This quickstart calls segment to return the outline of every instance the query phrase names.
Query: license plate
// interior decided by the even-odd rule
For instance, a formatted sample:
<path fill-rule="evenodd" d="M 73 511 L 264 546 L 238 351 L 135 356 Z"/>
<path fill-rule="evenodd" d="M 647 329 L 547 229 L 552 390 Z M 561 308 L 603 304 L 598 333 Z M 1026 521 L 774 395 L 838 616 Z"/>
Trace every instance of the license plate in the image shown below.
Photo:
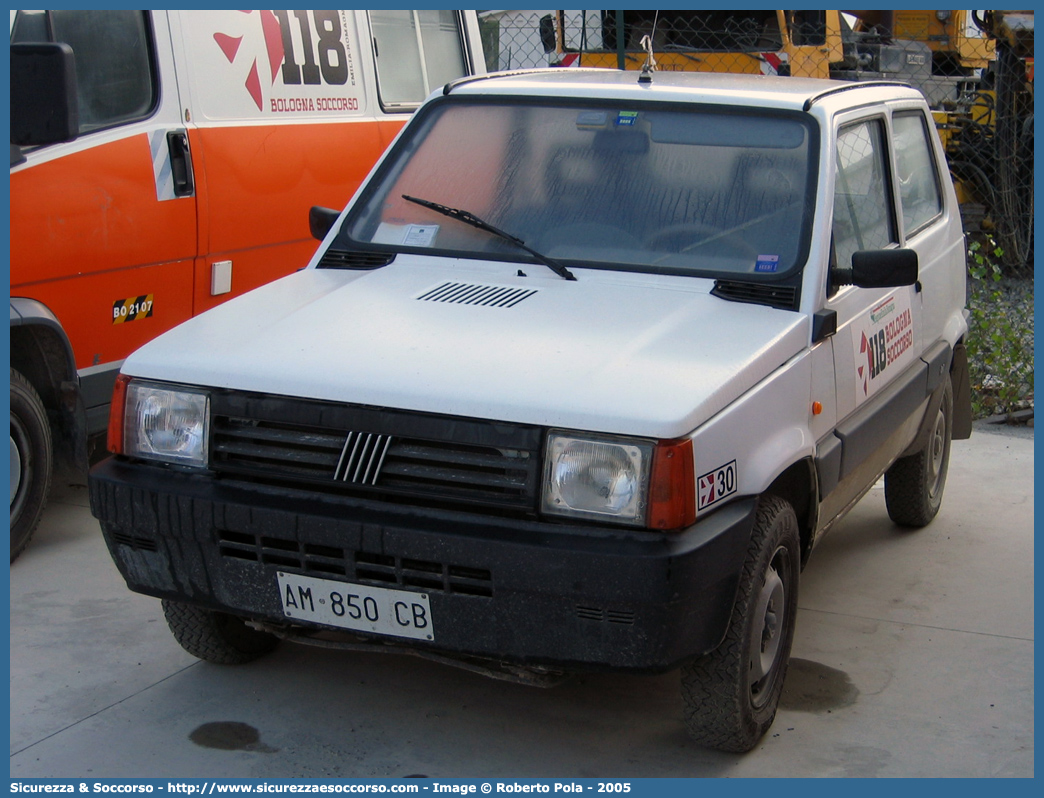
<path fill-rule="evenodd" d="M 358 631 L 432 641 L 434 637 L 432 617 L 427 594 L 408 591 L 374 587 L 279 572 L 277 576 L 284 615 L 290 619 L 323 624 Z"/>

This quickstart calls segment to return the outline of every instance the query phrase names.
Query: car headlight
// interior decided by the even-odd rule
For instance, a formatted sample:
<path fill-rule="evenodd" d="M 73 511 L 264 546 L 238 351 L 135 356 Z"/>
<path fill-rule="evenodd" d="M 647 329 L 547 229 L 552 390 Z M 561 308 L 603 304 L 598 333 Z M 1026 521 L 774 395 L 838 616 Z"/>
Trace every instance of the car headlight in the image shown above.
<path fill-rule="evenodd" d="M 208 451 L 209 398 L 206 392 L 133 380 L 126 383 L 125 406 L 123 421 L 122 453 L 129 456 L 183 465 L 203 467 L 207 465 Z"/>
<path fill-rule="evenodd" d="M 691 439 L 652 441 L 568 433 L 553 431 L 548 434 L 542 493 L 543 514 L 565 516 L 665 530 L 679 530 L 694 524 L 696 512 L 693 445 Z"/>
<path fill-rule="evenodd" d="M 595 437 L 580 437 L 552 432 L 548 437 L 543 488 L 543 511 L 548 514 L 582 517 L 620 523 L 641 525 L 645 523 L 650 465 L 653 446 L 651 442 Z"/>

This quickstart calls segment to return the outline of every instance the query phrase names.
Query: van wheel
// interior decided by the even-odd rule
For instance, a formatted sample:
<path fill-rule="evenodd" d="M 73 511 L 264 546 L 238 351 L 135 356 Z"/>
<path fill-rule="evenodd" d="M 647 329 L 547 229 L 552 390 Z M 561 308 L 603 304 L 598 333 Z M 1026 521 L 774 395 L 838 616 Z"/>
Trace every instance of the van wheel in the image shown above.
<path fill-rule="evenodd" d="M 920 451 L 897 460 L 885 473 L 885 496 L 887 512 L 892 521 L 898 525 L 917 528 L 925 526 L 933 520 L 940 508 L 947 475 L 952 433 L 953 388 L 948 376 L 942 386 L 943 396 L 927 441 Z"/>
<path fill-rule="evenodd" d="M 26 548 L 41 518 L 49 494 L 52 472 L 52 438 L 45 408 L 36 390 L 20 372 L 11 367 L 10 372 L 10 538 L 11 562 Z"/>
<path fill-rule="evenodd" d="M 247 663 L 260 657 L 274 649 L 279 641 L 273 635 L 250 628 L 243 620 L 235 616 L 175 601 L 163 600 L 162 605 L 167 624 L 176 640 L 185 651 L 202 660 L 216 664 L 230 665 Z"/>
<path fill-rule="evenodd" d="M 779 497 L 765 495 L 759 502 L 751 540 L 737 590 L 737 595 L 726 637 L 716 650 L 684 666 L 680 675 L 688 733 L 697 743 L 726 752 L 747 752 L 755 746 L 773 722 L 784 682 L 794 633 L 799 575 L 800 545 L 796 514 L 790 504 Z"/>

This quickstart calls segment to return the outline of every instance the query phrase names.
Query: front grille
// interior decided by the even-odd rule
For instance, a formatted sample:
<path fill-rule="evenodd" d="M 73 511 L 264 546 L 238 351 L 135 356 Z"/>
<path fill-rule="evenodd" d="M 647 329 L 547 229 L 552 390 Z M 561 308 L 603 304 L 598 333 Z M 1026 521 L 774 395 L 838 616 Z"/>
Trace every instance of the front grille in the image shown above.
<path fill-rule="evenodd" d="M 387 435 L 379 435 L 350 432 L 347 437 L 334 473 L 334 479 L 361 485 L 376 484 L 393 437 Z"/>
<path fill-rule="evenodd" d="M 221 476 L 256 482 L 393 500 L 469 509 L 496 508 L 523 515 L 535 514 L 538 490 L 541 432 L 538 428 L 286 398 L 216 392 L 212 399 L 211 468 Z"/>
<path fill-rule="evenodd" d="M 635 622 L 635 615 L 633 611 L 629 610 L 615 610 L 581 605 L 577 605 L 575 608 L 577 618 L 584 620 L 603 622 L 626 625 L 633 625 Z"/>
<path fill-rule="evenodd" d="M 153 539 L 128 534 L 121 532 L 116 532 L 112 534 L 113 541 L 117 544 L 139 551 L 158 552 L 158 544 Z"/>
<path fill-rule="evenodd" d="M 316 576 L 344 577 L 355 583 L 386 587 L 414 588 L 446 593 L 490 597 L 493 592 L 492 574 L 487 570 L 439 562 L 404 558 L 280 538 L 220 529 L 217 534 L 220 553 L 224 558 L 235 561 L 258 563 Z"/>

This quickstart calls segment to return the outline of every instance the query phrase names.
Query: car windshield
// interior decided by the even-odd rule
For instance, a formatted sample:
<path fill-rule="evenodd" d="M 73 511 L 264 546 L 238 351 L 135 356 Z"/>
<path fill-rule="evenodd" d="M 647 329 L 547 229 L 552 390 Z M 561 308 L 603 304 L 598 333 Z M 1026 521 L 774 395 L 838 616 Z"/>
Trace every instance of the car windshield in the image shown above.
<path fill-rule="evenodd" d="M 531 248 L 562 263 L 599 268 L 715 276 L 779 277 L 799 266 L 807 250 L 814 187 L 813 128 L 802 115 L 690 106 L 595 105 L 450 102 L 431 106 L 401 142 L 348 217 L 343 233 L 358 244 L 460 256 L 529 261 L 530 256 L 508 241 L 403 198 L 409 196 L 467 212 L 521 240 Z"/>

